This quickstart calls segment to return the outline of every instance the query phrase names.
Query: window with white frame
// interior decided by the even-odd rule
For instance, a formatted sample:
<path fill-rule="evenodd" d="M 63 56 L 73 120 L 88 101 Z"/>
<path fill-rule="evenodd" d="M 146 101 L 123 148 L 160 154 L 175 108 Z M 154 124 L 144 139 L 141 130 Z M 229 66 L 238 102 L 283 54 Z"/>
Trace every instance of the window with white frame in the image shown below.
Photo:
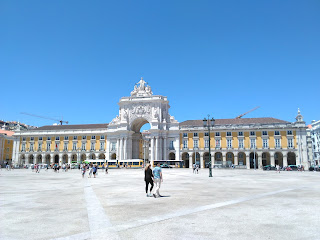
<path fill-rule="evenodd" d="M 188 141 L 187 140 L 183 140 L 183 148 L 186 148 L 184 149 L 188 148 Z"/>
<path fill-rule="evenodd" d="M 198 133 L 194 132 L 196 133 L 193 133 L 194 138 L 195 137 L 198 137 Z"/>
<path fill-rule="evenodd" d="M 255 131 L 250 131 L 250 136 L 255 136 Z"/>
<path fill-rule="evenodd" d="M 251 148 L 256 148 L 256 139 L 250 139 L 250 142 Z"/>
<path fill-rule="evenodd" d="M 93 142 L 92 141 L 90 150 L 95 150 L 95 143 Z"/>
<path fill-rule="evenodd" d="M 112 142 L 111 145 L 111 151 L 115 151 L 116 149 L 116 142 Z"/>
<path fill-rule="evenodd" d="M 22 141 L 26 141 L 26 137 L 23 137 Z"/>
<path fill-rule="evenodd" d="M 169 145 L 169 149 L 172 150 L 174 150 L 174 141 L 170 141 Z"/>
<path fill-rule="evenodd" d="M 183 133 L 183 137 L 188 137 L 188 134 L 187 133 Z"/>
<path fill-rule="evenodd" d="M 100 150 L 104 150 L 104 142 L 100 142 Z"/>
<path fill-rule="evenodd" d="M 279 131 L 275 131 L 275 135 L 278 135 L 276 136 L 280 135 L 280 132 Z"/>
<path fill-rule="evenodd" d="M 227 136 L 232 136 L 232 133 L 231 132 L 227 132 Z"/>
<path fill-rule="evenodd" d="M 94 136 L 91 136 L 91 139 L 94 139 L 92 140 L 96 139 L 96 136 L 92 135 Z"/>
<path fill-rule="evenodd" d="M 205 148 L 209 148 L 209 140 L 205 140 Z"/>
<path fill-rule="evenodd" d="M 43 137 L 39 137 L 39 141 L 42 141 L 43 139 Z"/>
<path fill-rule="evenodd" d="M 100 138 L 102 139 L 105 139 L 105 136 L 103 135 L 102 134 Z"/>
<path fill-rule="evenodd" d="M 30 143 L 30 151 L 33 152 L 34 150 L 34 144 L 32 143 Z"/>
<path fill-rule="evenodd" d="M 288 140 L 288 148 L 293 148 L 293 140 L 294 139 L 290 138 Z"/>
<path fill-rule="evenodd" d="M 194 140 L 194 148 L 198 148 L 198 140 Z"/>
<path fill-rule="evenodd" d="M 287 133 L 287 135 L 292 135 L 292 130 L 288 130 Z"/>
<path fill-rule="evenodd" d="M 60 140 L 60 137 L 58 136 L 56 136 L 55 140 L 58 141 Z"/>
<path fill-rule="evenodd" d="M 277 138 L 275 140 L 275 148 L 280 148 L 281 146 L 280 140 L 281 139 Z"/>
<path fill-rule="evenodd" d="M 266 131 L 262 131 L 262 135 L 266 136 L 267 134 L 268 136 L 268 132 Z"/>
<path fill-rule="evenodd" d="M 69 137 L 68 136 L 64 136 L 64 140 L 69 140 Z"/>
<path fill-rule="evenodd" d="M 30 141 L 34 141 L 34 137 L 32 137 L 31 136 Z"/>
<path fill-rule="evenodd" d="M 227 148 L 232 148 L 232 139 L 227 139 Z"/>
<path fill-rule="evenodd" d="M 216 142 L 216 148 L 220 148 L 221 144 L 221 140 L 219 139 L 217 139 Z"/>
<path fill-rule="evenodd" d="M 268 144 L 268 139 L 263 139 L 263 148 L 267 149 L 269 147 Z"/>
<path fill-rule="evenodd" d="M 86 140 L 86 136 L 82 136 L 82 139 L 85 140 Z"/>
<path fill-rule="evenodd" d="M 243 136 L 243 132 L 241 130 L 239 133 L 238 131 L 238 136 Z"/>
<path fill-rule="evenodd" d="M 72 150 L 77 150 L 77 143 L 75 142 L 73 142 L 73 145 Z"/>
<path fill-rule="evenodd" d="M 22 151 L 24 152 L 25 150 L 25 146 L 26 148 L 25 142 L 23 145 L 22 143 L 21 150 Z"/>
<path fill-rule="evenodd" d="M 51 137 L 47 137 L 47 141 L 51 141 Z"/>
<path fill-rule="evenodd" d="M 244 148 L 244 140 L 242 139 L 238 139 L 239 144 L 239 148 Z"/>
<path fill-rule="evenodd" d="M 84 151 L 86 150 L 86 143 L 84 142 L 82 142 L 81 150 Z"/>
<path fill-rule="evenodd" d="M 205 132 L 205 136 L 209 136 L 209 132 Z"/>
<path fill-rule="evenodd" d="M 64 149 L 62 150 L 67 151 L 68 149 L 68 143 L 64 143 Z"/>
<path fill-rule="evenodd" d="M 49 151 L 51 150 L 51 143 L 47 143 L 47 147 L 46 150 Z"/>
<path fill-rule="evenodd" d="M 215 136 L 220 136 L 220 132 L 215 132 Z"/>
<path fill-rule="evenodd" d="M 77 136 L 73 136 L 73 140 L 77 140 Z"/>
<path fill-rule="evenodd" d="M 42 150 L 42 143 L 38 143 L 38 151 L 41 152 Z"/>
<path fill-rule="evenodd" d="M 59 151 L 59 143 L 56 143 L 55 147 L 55 151 Z"/>

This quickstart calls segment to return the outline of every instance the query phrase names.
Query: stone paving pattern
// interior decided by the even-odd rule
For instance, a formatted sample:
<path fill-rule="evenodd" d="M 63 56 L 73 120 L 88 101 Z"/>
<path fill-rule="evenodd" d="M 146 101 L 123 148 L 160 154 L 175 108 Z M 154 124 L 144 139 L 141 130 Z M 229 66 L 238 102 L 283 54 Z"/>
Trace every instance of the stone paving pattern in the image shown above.
<path fill-rule="evenodd" d="M 320 239 L 319 224 L 320 215 L 318 205 L 320 201 L 319 172 L 282 172 L 254 170 L 213 170 L 213 178 L 208 178 L 208 169 L 201 169 L 197 175 L 188 169 L 163 169 L 164 181 L 159 192 L 165 197 L 158 198 L 146 197 L 145 192 L 144 171 L 140 169 L 110 169 L 108 176 L 100 169 L 97 178 L 82 178 L 80 171 L 76 169 L 66 172 L 57 173 L 43 170 L 38 174 L 28 169 L 17 169 L 9 172 L 3 169 L 0 173 L 0 239 L 57 239 L 61 240 L 74 239 L 199 239 L 221 240 L 239 239 L 279 239 L 283 240 Z"/>

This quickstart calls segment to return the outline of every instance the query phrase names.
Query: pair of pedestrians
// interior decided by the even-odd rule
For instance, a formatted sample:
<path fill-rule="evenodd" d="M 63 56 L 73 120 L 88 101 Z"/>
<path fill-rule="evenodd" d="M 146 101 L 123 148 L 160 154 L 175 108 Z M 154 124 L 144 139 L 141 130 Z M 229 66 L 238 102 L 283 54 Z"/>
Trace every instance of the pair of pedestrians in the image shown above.
<path fill-rule="evenodd" d="M 145 169 L 145 179 L 144 179 L 146 183 L 146 195 L 147 197 L 152 196 L 156 198 L 161 196 L 159 192 L 161 184 L 161 183 L 163 180 L 162 174 L 162 170 L 160 166 L 160 163 L 158 163 L 156 167 L 155 167 L 152 172 L 151 167 L 150 163 L 149 165 L 148 163 Z M 150 194 L 148 194 L 148 190 L 149 184 L 151 185 L 150 192 Z M 155 183 L 155 190 L 153 194 L 151 194 L 154 186 Z"/>

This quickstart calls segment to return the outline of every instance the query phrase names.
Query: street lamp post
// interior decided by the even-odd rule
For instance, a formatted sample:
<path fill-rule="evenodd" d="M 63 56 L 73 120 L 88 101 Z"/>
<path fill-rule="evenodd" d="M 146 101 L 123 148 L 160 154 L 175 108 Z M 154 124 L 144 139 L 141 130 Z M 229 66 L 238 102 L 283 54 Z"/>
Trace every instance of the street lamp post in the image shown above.
<path fill-rule="evenodd" d="M 203 120 L 204 128 L 206 128 L 207 126 L 209 138 L 209 177 L 212 177 L 212 173 L 211 160 L 211 145 L 210 141 L 211 141 L 210 133 L 210 129 L 212 126 L 212 129 L 215 123 L 215 119 L 212 117 L 210 121 L 210 116 L 208 113 L 208 118 L 206 119 L 205 117 Z"/>

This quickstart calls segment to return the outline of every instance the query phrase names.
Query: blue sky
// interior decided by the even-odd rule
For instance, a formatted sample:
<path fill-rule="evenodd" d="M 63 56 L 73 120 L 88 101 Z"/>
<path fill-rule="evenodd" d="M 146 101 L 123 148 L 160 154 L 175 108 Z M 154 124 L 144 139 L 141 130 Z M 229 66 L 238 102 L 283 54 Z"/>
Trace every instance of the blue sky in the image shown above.
<path fill-rule="evenodd" d="M 118 101 L 123 96 L 129 96 L 135 84 L 142 77 L 149 83 L 154 94 L 167 96 L 171 106 L 170 113 L 180 122 L 191 119 L 201 119 L 208 114 L 217 118 L 233 118 L 257 106 L 261 107 L 245 117 L 273 117 L 293 122 L 299 107 L 307 123 L 320 119 L 319 95 L 320 83 L 320 1 L 316 0 L 297 1 L 293 0 L 271 1 L 240 1 L 236 0 L 222 1 L 81 1 L 32 1 L 1 0 L 0 5 L 0 70 L 1 88 L 0 119 L 9 121 L 16 120 L 32 125 L 41 126 L 55 123 L 53 121 L 22 115 L 22 112 L 68 120 L 70 124 L 103 123 L 110 122 L 118 113 Z"/>

